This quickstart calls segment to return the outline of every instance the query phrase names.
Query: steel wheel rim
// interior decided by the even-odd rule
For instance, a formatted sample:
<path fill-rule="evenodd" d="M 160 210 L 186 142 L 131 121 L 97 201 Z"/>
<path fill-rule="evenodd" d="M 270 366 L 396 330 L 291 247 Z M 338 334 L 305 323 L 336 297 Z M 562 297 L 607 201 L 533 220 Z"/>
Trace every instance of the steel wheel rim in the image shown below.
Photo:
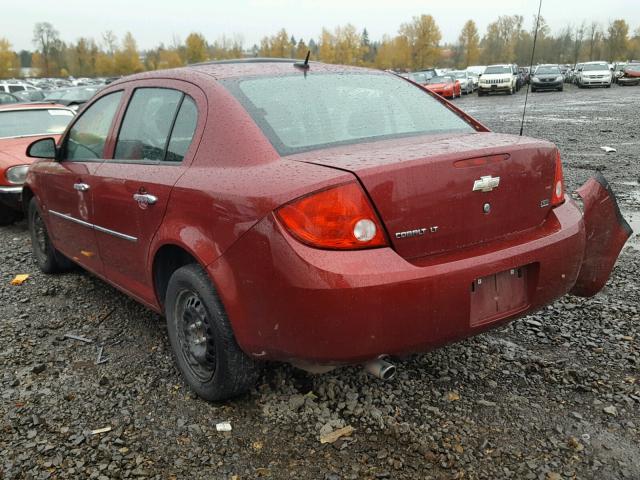
<path fill-rule="evenodd" d="M 41 216 L 36 212 L 33 219 L 33 228 L 34 238 L 39 256 L 46 256 L 48 239 L 46 228 Z"/>
<path fill-rule="evenodd" d="M 203 302 L 197 293 L 191 290 L 182 290 L 178 295 L 175 310 L 176 325 L 179 342 L 179 352 L 192 375 L 202 382 L 210 381 L 215 372 L 216 365 L 215 344 L 210 324 L 209 316 Z"/>

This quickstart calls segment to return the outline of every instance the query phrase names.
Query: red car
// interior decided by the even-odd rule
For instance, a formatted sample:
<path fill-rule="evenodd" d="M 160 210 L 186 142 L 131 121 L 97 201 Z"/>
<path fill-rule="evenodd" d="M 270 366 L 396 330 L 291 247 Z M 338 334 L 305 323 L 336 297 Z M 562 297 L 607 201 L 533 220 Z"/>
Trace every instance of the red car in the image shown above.
<path fill-rule="evenodd" d="M 437 76 L 430 78 L 425 86 L 428 90 L 446 98 L 452 99 L 461 96 L 461 87 L 459 82 L 454 77 L 445 75 L 446 76 Z"/>
<path fill-rule="evenodd" d="M 602 288 L 630 231 L 604 178 L 591 179 L 581 190 L 585 215 L 564 191 L 559 151 L 551 142 L 494 133 L 441 98 L 396 75 L 361 68 L 277 60 L 251 60 L 205 64 L 131 76 L 105 87 L 76 117 L 56 146 L 53 139 L 38 140 L 29 147 L 29 155 L 43 159 L 31 165 L 24 190 L 35 261 L 45 273 L 63 269 L 75 262 L 165 317 L 177 364 L 189 385 L 206 400 L 221 400 L 251 388 L 262 360 L 280 360 L 314 371 L 360 362 L 379 377 L 390 378 L 394 368 L 382 356 L 425 351 L 478 333 L 543 307 L 568 292 L 591 296 Z"/>
<path fill-rule="evenodd" d="M 617 79 L 617 83 L 622 86 L 635 86 L 640 85 L 640 63 L 635 64 L 630 64 L 624 68 L 622 76 Z"/>
<path fill-rule="evenodd" d="M 55 138 L 63 132 L 74 115 L 72 110 L 59 105 L 45 104 L 10 104 L 0 106 L 0 225 L 6 225 L 11 223 L 20 215 L 22 210 L 20 201 L 23 184 L 27 174 L 27 170 L 32 161 L 25 153 L 27 147 L 34 139 L 51 136 Z"/>

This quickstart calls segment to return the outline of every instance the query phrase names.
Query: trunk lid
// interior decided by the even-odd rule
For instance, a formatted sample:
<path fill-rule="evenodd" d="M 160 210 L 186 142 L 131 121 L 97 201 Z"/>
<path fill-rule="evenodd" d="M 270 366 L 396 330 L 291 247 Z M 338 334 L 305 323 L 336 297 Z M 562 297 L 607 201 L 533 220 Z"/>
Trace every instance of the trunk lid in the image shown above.
<path fill-rule="evenodd" d="M 288 158 L 347 171 L 356 175 L 367 191 L 387 230 L 393 248 L 406 259 L 446 252 L 479 244 L 539 226 L 548 214 L 555 172 L 556 147 L 551 143 L 534 139 L 494 133 L 473 133 L 458 135 L 431 135 L 361 144 L 303 153 Z"/>

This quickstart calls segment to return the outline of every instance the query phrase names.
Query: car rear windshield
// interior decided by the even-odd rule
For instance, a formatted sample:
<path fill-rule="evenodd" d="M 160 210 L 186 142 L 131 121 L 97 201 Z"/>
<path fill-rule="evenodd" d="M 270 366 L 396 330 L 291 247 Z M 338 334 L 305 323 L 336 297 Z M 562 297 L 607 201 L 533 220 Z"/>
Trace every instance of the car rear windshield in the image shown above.
<path fill-rule="evenodd" d="M 484 74 L 507 74 L 511 73 L 511 71 L 510 67 L 506 66 L 490 66 L 485 69 Z"/>
<path fill-rule="evenodd" d="M 294 75 L 229 79 L 222 82 L 242 104 L 281 156 L 310 150 L 382 139 L 433 133 L 458 132 L 474 132 L 473 128 L 461 118 L 420 88 L 400 78 L 388 74 L 362 73 L 328 73 L 303 75 L 301 71 Z"/>
<path fill-rule="evenodd" d="M 583 65 L 583 71 L 598 71 L 609 70 L 609 68 L 608 64 L 601 63 L 603 64 L 587 64 Z"/>
<path fill-rule="evenodd" d="M 0 111 L 0 137 L 14 137 L 34 135 L 38 135 L 59 134 L 63 132 L 74 115 L 71 111 L 64 109 L 26 109 L 17 111 Z"/>

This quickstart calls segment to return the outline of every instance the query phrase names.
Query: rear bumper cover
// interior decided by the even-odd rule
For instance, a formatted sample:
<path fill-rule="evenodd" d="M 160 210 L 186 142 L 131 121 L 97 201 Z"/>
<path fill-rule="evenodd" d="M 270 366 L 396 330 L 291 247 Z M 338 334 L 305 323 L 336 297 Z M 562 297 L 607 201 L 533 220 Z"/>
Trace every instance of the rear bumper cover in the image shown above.
<path fill-rule="evenodd" d="M 357 363 L 385 354 L 401 354 L 426 351 L 483 331 L 546 305 L 571 290 L 581 274 L 588 276 L 593 267 L 581 268 L 591 247 L 586 245 L 585 222 L 579 208 L 568 198 L 564 204 L 552 210 L 543 226 L 512 239 L 435 259 L 426 258 L 411 264 L 389 248 L 343 252 L 312 249 L 296 241 L 283 230 L 273 216 L 268 216 L 247 233 L 221 258 L 207 267 L 224 303 L 240 347 L 248 354 L 257 358 L 330 364 Z M 526 304 L 517 311 L 510 311 L 480 324 L 472 323 L 470 292 L 474 280 L 527 265 L 530 276 Z M 601 219 L 605 212 L 590 215 L 591 202 L 585 199 L 587 223 L 593 215 Z M 611 266 L 617 257 L 617 245 L 608 250 Z M 605 264 L 599 271 L 598 278 L 609 278 Z"/>
<path fill-rule="evenodd" d="M 622 248 L 633 232 L 630 226 L 623 217 L 620 211 L 614 194 L 606 179 L 599 172 L 576 191 L 583 200 L 584 208 L 584 218 L 586 234 L 586 246 L 579 276 L 571 292 L 575 295 L 589 297 L 594 295 L 602 289 L 606 283 Z"/>

